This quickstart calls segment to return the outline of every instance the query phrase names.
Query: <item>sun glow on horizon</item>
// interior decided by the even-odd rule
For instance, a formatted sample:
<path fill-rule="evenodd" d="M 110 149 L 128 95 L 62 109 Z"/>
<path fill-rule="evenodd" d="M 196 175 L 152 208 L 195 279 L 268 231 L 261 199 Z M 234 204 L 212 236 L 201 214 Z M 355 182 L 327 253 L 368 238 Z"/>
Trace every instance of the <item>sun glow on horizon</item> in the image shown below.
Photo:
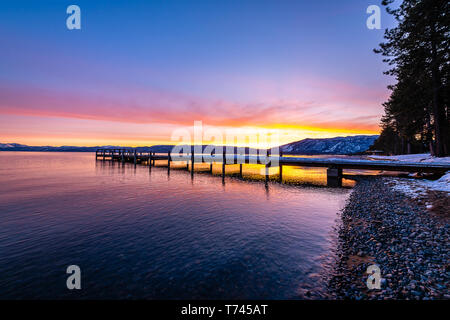
<path fill-rule="evenodd" d="M 168 145 L 183 144 L 183 140 L 171 138 L 174 131 L 183 128 L 192 133 L 192 127 L 158 125 L 153 131 L 153 125 L 140 125 L 136 127 L 131 125 L 125 125 L 128 129 L 123 128 L 123 124 L 115 131 L 103 130 L 99 132 L 88 130 L 82 130 L 78 132 L 71 132 L 61 135 L 58 131 L 54 132 L 50 130 L 44 134 L 40 132 L 12 132 L 2 135 L 0 143 L 17 143 L 32 146 L 83 146 L 88 147 L 112 145 L 110 146 L 139 147 L 157 145 Z M 215 130 L 224 136 L 218 141 L 202 137 L 201 144 L 230 145 L 260 148 L 268 148 L 286 144 L 308 138 L 327 138 L 360 135 L 377 135 L 379 131 L 364 129 L 328 128 L 277 124 L 277 125 L 234 127 L 207 126 L 207 128 Z M 273 141 L 260 141 L 260 135 L 277 136 Z M 235 139 L 227 142 L 227 132 Z"/>

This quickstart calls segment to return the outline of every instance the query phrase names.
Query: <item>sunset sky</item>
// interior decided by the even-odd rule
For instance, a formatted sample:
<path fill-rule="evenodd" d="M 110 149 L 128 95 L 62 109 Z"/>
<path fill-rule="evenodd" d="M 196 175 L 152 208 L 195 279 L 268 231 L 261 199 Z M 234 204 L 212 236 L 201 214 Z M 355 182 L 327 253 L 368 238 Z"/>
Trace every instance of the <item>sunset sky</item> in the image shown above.
<path fill-rule="evenodd" d="M 281 142 L 285 143 L 309 137 L 328 137 L 358 134 L 376 134 L 383 109 L 381 104 L 388 96 L 386 85 L 393 81 L 381 73 L 387 68 L 372 50 L 382 40 L 384 28 L 392 26 L 392 20 L 382 9 L 382 30 L 370 30 L 366 27 L 367 7 L 380 1 L 351 0 L 339 1 L 264 0 L 190 1 L 159 0 L 149 1 L 25 1 L 15 0 L 0 3 L 0 143 L 13 142 L 34 145 L 117 145 L 140 146 L 172 142 L 171 136 L 175 129 L 192 126 L 194 121 L 202 121 L 204 126 L 218 129 L 277 130 L 282 134 Z M 68 30 L 66 26 L 66 7 L 76 3 L 81 9 L 81 30 Z"/>

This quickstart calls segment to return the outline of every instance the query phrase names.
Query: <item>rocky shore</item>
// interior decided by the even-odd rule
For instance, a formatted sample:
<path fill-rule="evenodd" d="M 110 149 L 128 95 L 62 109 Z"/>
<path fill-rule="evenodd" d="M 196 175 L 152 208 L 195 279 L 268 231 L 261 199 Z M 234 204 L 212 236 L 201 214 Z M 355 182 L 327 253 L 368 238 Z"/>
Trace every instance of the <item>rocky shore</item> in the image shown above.
<path fill-rule="evenodd" d="M 450 299 L 450 277 L 449 244 L 450 225 L 448 215 L 440 215 L 429 210 L 424 203 L 410 198 L 403 194 L 392 190 L 389 186 L 389 177 L 364 177 L 359 180 L 352 193 L 345 208 L 341 214 L 342 222 L 338 232 L 337 262 L 328 284 L 329 298 L 346 299 Z M 366 281 L 369 276 L 366 272 L 368 267 L 375 264 L 381 269 L 381 289 L 368 289 Z M 448 198 L 448 193 L 440 196 Z"/>

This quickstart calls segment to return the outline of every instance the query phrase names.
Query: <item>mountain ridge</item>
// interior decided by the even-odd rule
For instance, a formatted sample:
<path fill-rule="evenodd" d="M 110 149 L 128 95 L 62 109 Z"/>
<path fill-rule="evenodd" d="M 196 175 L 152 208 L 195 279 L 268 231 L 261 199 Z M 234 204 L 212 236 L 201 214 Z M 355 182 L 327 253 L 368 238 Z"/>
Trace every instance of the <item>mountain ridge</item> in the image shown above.
<path fill-rule="evenodd" d="M 294 154 L 313 155 L 328 154 L 347 155 L 363 153 L 368 150 L 379 136 L 377 135 L 358 135 L 356 136 L 352 136 L 328 138 L 320 138 L 318 139 L 308 138 L 295 142 L 290 143 L 280 146 L 281 151 L 285 154 Z"/>
<path fill-rule="evenodd" d="M 309 155 L 332 154 L 344 155 L 361 153 L 369 149 L 369 148 L 378 137 L 378 135 L 360 135 L 354 136 L 314 139 L 316 138 L 308 138 L 298 141 L 286 144 L 280 146 L 281 151 L 285 154 L 298 154 Z M 128 147 L 114 146 L 96 146 L 92 147 L 76 146 L 31 146 L 15 143 L 0 143 L 0 151 L 24 151 L 47 152 L 94 152 L 100 148 L 118 149 Z M 138 151 L 154 151 L 165 152 L 174 146 L 170 145 L 156 145 L 154 146 L 138 147 Z"/>

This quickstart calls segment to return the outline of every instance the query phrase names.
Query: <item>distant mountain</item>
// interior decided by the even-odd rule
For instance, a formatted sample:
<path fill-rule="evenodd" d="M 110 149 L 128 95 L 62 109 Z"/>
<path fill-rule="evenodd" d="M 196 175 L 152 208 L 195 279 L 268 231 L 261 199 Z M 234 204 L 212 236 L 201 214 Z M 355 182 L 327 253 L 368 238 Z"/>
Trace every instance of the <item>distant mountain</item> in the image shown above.
<path fill-rule="evenodd" d="M 281 146 L 281 151 L 285 154 L 300 154 L 307 155 L 330 154 L 336 154 L 340 155 L 361 153 L 369 149 L 369 148 L 378 137 L 377 135 L 369 136 L 362 135 L 358 136 L 340 137 L 324 139 L 306 139 Z M 0 151 L 32 151 L 73 152 L 94 152 L 100 148 L 118 149 L 127 147 L 113 146 L 78 147 L 76 146 L 62 146 L 58 147 L 48 146 L 30 146 L 13 143 L 0 143 Z M 156 145 L 149 147 L 137 147 L 138 151 L 148 151 L 165 153 L 173 149 L 173 145 Z M 257 149 L 250 149 L 250 153 L 257 153 Z"/>
<path fill-rule="evenodd" d="M 100 146 L 90 147 L 68 146 L 61 146 L 57 147 L 51 146 L 30 146 L 21 144 L 11 143 L 0 143 L 0 151 L 34 151 L 43 152 L 47 151 L 56 152 L 94 152 L 100 148 L 124 148 L 119 146 Z"/>
<path fill-rule="evenodd" d="M 51 146 L 30 146 L 21 144 L 11 143 L 0 143 L 0 151 L 39 151 L 44 152 L 42 151 L 67 152 L 95 152 L 96 149 L 101 148 L 106 148 L 104 147 L 88 147 L 66 146 L 55 147 Z"/>
<path fill-rule="evenodd" d="M 306 139 L 280 146 L 281 150 L 284 154 L 293 154 L 314 155 L 327 154 L 346 155 L 362 153 L 369 149 L 378 137 L 378 135 L 359 135 L 357 136 L 353 136 L 317 139 Z"/>
<path fill-rule="evenodd" d="M 29 146 L 20 144 L 12 143 L 0 143 L 0 151 L 26 151 L 47 152 L 45 151 L 54 152 L 94 152 L 98 149 L 131 149 L 131 147 L 115 146 L 101 146 L 89 147 L 67 146 L 53 147 L 55 146 Z M 175 145 L 155 145 L 151 146 L 145 146 L 136 148 L 138 152 L 148 152 L 150 151 L 160 153 L 167 153 L 173 149 Z M 258 153 L 258 149 L 250 148 L 250 152 L 256 154 Z M 204 149 L 209 146 L 205 145 L 202 148 Z"/>

